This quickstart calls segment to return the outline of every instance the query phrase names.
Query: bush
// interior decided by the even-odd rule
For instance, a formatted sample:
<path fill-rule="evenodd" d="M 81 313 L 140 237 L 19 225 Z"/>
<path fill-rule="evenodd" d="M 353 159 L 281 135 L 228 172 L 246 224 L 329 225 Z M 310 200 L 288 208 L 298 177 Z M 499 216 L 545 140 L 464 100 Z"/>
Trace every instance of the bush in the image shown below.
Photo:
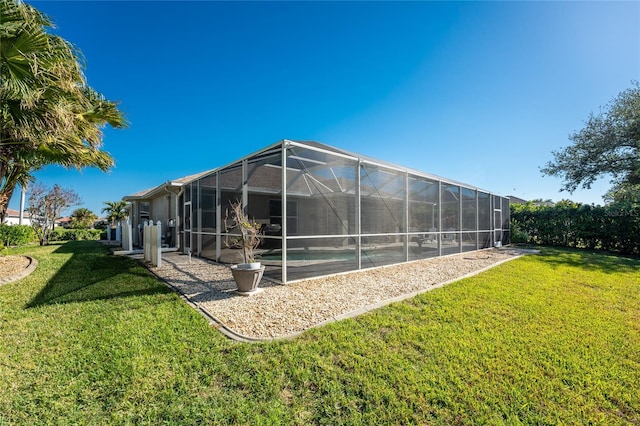
<path fill-rule="evenodd" d="M 33 229 L 27 225 L 14 225 L 0 224 L 0 242 L 5 246 L 16 246 L 25 245 L 37 241 L 37 237 Z"/>
<path fill-rule="evenodd" d="M 562 201 L 554 206 L 537 206 L 530 203 L 522 205 L 511 205 L 512 237 L 513 242 L 594 249 L 600 249 L 635 255 L 640 254 L 640 205 L 628 202 L 618 202 L 603 207 L 599 206 L 585 205 L 568 201 Z"/>
<path fill-rule="evenodd" d="M 511 243 L 528 243 L 530 238 L 529 235 L 517 221 L 512 219 L 510 228 L 511 234 Z"/>
<path fill-rule="evenodd" d="M 99 240 L 100 236 L 101 230 L 91 229 L 71 229 L 57 228 L 50 232 L 49 239 L 50 242 L 61 241 L 90 240 Z"/>

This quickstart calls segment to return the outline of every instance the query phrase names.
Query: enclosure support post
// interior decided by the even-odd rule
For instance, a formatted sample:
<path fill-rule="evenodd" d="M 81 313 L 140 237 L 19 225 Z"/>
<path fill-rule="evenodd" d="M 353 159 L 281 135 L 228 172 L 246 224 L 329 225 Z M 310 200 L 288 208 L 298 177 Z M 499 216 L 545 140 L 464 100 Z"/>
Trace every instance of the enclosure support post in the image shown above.
<path fill-rule="evenodd" d="M 475 218 L 475 228 L 476 250 L 480 249 L 479 248 L 479 194 L 477 189 L 474 191 L 475 195 Z"/>
<path fill-rule="evenodd" d="M 248 162 L 245 158 L 242 162 L 242 206 L 244 214 L 248 217 Z"/>
<path fill-rule="evenodd" d="M 216 197 L 215 201 L 216 209 L 216 231 L 216 262 L 221 262 L 222 238 L 222 229 L 221 225 L 222 215 L 221 195 L 220 190 L 220 176 L 219 172 L 216 172 Z"/>
<path fill-rule="evenodd" d="M 442 182 L 438 180 L 438 237 L 438 256 L 442 256 L 442 232 L 441 234 L 442 228 Z"/>
<path fill-rule="evenodd" d="M 404 227 L 405 239 L 404 243 L 405 255 L 405 261 L 409 261 L 409 243 L 410 239 L 409 230 L 409 176 L 408 172 L 405 172 L 404 180 L 405 186 L 404 184 L 405 192 L 405 204 Z"/>
<path fill-rule="evenodd" d="M 281 212 L 282 219 L 281 230 L 282 245 L 281 253 L 282 281 L 285 285 L 287 281 L 287 212 L 286 208 L 287 204 L 287 162 L 287 141 L 282 141 L 281 153 L 282 171 L 281 176 L 282 180 L 281 185 L 281 206 L 282 214 Z"/>
<path fill-rule="evenodd" d="M 463 234 L 462 232 L 463 218 L 462 187 L 458 185 L 458 205 L 459 203 L 458 209 L 459 213 L 458 222 L 458 234 L 457 238 L 459 247 L 459 253 L 462 253 Z"/>
<path fill-rule="evenodd" d="M 356 176 L 355 199 L 355 214 L 356 248 L 356 259 L 357 269 L 359 270 L 362 268 L 361 259 L 362 242 L 361 233 L 361 162 L 358 157 L 358 162 L 356 168 Z"/>

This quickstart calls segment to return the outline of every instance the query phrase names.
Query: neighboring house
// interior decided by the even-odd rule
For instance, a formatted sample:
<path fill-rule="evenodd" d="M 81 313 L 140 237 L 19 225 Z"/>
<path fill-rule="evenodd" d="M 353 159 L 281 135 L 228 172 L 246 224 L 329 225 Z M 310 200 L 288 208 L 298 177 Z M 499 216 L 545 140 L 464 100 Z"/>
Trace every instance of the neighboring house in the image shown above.
<path fill-rule="evenodd" d="M 148 219 L 162 222 L 165 244 L 195 255 L 226 263 L 241 262 L 241 251 L 234 242 L 234 229 L 227 233 L 225 219 L 230 202 L 241 200 L 250 219 L 262 225 L 262 242 L 257 253 L 266 268 L 265 276 L 284 282 L 476 250 L 510 243 L 509 199 L 479 188 L 315 142 L 283 140 L 225 166 L 171 181 L 150 189 L 123 197 L 131 206 L 131 218 L 134 228 L 134 244 L 139 244 L 141 224 Z"/>
<path fill-rule="evenodd" d="M 20 224 L 20 213 L 18 210 L 8 209 L 7 210 L 3 224 L 14 225 Z M 23 214 L 22 225 L 31 225 L 31 216 L 28 211 L 24 211 Z"/>
<path fill-rule="evenodd" d="M 526 204 L 527 202 L 527 200 L 514 196 L 508 196 L 509 200 L 510 200 L 510 204 Z"/>
<path fill-rule="evenodd" d="M 525 200 L 521 198 L 514 196 L 510 196 L 506 197 L 509 198 L 511 204 L 525 204 L 530 203 L 535 206 L 539 206 L 552 207 L 556 204 L 551 200 L 544 200 L 540 199 L 530 200 Z"/>
<path fill-rule="evenodd" d="M 59 226 L 64 228 L 68 228 L 70 224 L 71 220 L 71 217 L 61 217 L 63 218 L 59 218 L 54 221 L 55 226 Z"/>

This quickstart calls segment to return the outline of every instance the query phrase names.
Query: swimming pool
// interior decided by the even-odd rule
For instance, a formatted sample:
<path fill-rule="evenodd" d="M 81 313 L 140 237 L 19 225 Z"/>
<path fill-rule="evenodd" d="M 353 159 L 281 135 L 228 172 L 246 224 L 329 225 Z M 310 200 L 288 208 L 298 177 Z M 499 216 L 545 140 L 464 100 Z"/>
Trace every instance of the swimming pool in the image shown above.
<path fill-rule="evenodd" d="M 287 261 L 303 261 L 334 260 L 338 261 L 355 260 L 355 251 L 349 250 L 288 250 Z M 260 260 L 265 261 L 282 261 L 282 251 L 278 250 L 278 251 L 264 253 L 260 256 Z"/>
<path fill-rule="evenodd" d="M 287 256 L 287 261 L 356 261 L 356 252 L 353 250 L 289 250 Z M 401 261 L 404 257 L 404 252 L 397 250 L 381 250 L 362 250 L 362 259 L 385 258 L 393 258 Z M 278 251 L 268 252 L 263 253 L 260 257 L 260 261 L 274 261 L 278 262 L 282 261 L 282 253 L 279 249 Z"/>

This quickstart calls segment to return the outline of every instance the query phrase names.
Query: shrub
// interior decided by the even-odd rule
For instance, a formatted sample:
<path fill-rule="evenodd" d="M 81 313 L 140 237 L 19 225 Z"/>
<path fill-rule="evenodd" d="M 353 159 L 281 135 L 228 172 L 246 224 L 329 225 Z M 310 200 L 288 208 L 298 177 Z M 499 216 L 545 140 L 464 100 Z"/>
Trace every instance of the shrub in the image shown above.
<path fill-rule="evenodd" d="M 71 229 L 57 228 L 50 232 L 49 241 L 53 242 L 56 241 L 63 241 L 86 240 L 99 240 L 101 231 L 94 229 Z"/>
<path fill-rule="evenodd" d="M 640 207 L 637 203 L 625 202 L 613 203 L 604 207 L 600 206 L 585 205 L 568 201 L 562 201 L 554 206 L 537 206 L 530 203 L 522 205 L 511 205 L 512 242 L 515 242 L 616 251 L 625 254 L 640 255 Z"/>
<path fill-rule="evenodd" d="M 33 229 L 27 225 L 14 225 L 0 224 L 0 242 L 5 246 L 16 246 L 25 245 L 37 241 L 36 235 Z"/>
<path fill-rule="evenodd" d="M 513 219 L 510 227 L 511 235 L 511 243 L 528 243 L 530 238 L 528 233 L 524 230 L 521 224 Z"/>

